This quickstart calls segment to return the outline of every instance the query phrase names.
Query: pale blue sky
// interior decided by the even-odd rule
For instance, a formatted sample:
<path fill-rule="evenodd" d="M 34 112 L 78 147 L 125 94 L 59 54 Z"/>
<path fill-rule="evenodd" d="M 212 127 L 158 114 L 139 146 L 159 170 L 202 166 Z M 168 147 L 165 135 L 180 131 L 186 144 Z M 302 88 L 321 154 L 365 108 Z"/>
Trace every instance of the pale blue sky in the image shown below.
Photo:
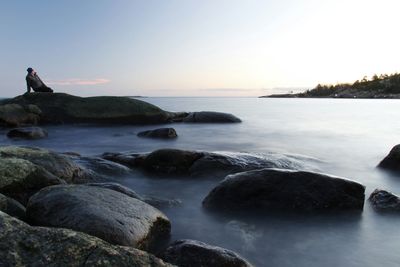
<path fill-rule="evenodd" d="M 351 81 L 376 73 L 390 73 L 399 71 L 400 54 L 399 17 L 400 4 L 393 0 L 328 0 L 324 1 L 310 0 L 221 1 L 217 0 L 201 1 L 183 0 L 179 1 L 87 0 L 52 1 L 37 0 L 26 1 L 0 1 L 0 50 L 1 96 L 12 96 L 25 92 L 24 77 L 28 66 L 35 68 L 41 77 L 56 90 L 81 95 L 135 95 L 158 96 L 253 96 L 275 92 L 285 92 L 293 88 L 313 87 L 318 83 L 331 83 Z"/>

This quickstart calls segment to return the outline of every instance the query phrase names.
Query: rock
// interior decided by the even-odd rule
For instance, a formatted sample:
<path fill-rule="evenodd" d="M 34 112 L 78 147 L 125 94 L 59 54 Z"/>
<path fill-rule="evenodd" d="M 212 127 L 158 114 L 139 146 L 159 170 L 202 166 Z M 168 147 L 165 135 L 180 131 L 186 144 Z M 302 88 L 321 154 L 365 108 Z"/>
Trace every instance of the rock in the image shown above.
<path fill-rule="evenodd" d="M 386 157 L 379 163 L 378 167 L 394 171 L 400 171 L 400 144 L 394 146 Z"/>
<path fill-rule="evenodd" d="M 176 199 L 167 199 L 151 196 L 142 196 L 138 194 L 134 191 L 120 184 L 112 182 L 106 182 L 102 183 L 89 183 L 84 185 L 91 186 L 95 186 L 105 188 L 119 192 L 128 196 L 142 201 L 154 207 L 159 208 L 172 207 L 181 205 L 182 203 L 180 200 Z"/>
<path fill-rule="evenodd" d="M 323 174 L 311 172 L 276 169 L 261 169 L 229 175 L 212 190 L 203 201 L 203 206 L 208 209 L 212 210 L 229 211 L 253 211 L 258 213 L 270 211 L 282 211 L 286 210 L 297 211 L 359 210 L 363 210 L 365 187 L 359 183 L 341 178 Z"/>
<path fill-rule="evenodd" d="M 178 240 L 171 244 L 161 256 L 164 261 L 183 267 L 205 267 L 203 266 L 212 267 L 248 267 L 252 266 L 251 264 L 234 252 L 217 246 L 212 246 L 196 240 Z"/>
<path fill-rule="evenodd" d="M 145 250 L 153 250 L 170 235 L 170 223 L 167 217 L 161 212 L 149 205 L 139 200 L 109 189 L 91 186 L 79 185 L 62 185 L 44 188 L 36 194 L 30 198 L 27 208 L 27 217 L 29 222 L 35 225 L 65 228 L 83 232 L 101 238 L 106 241 L 115 244 L 134 247 Z"/>
<path fill-rule="evenodd" d="M 84 185 L 90 186 L 94 186 L 98 187 L 105 188 L 119 192 L 133 198 L 144 201 L 143 200 L 143 198 L 138 194 L 134 191 L 120 184 L 112 182 L 106 182 L 102 183 L 88 183 Z"/>
<path fill-rule="evenodd" d="M 76 163 L 80 166 L 83 166 L 87 169 L 95 172 L 99 175 L 107 176 L 120 175 L 125 175 L 129 173 L 130 169 L 124 165 L 98 157 L 92 157 L 76 156 L 70 155 L 71 160 Z"/>
<path fill-rule="evenodd" d="M 128 124 L 141 124 L 164 123 L 171 121 L 176 116 L 172 113 L 164 111 L 153 105 L 140 100 L 124 97 L 105 96 L 97 97 L 81 97 L 60 93 L 47 94 L 39 93 L 29 93 L 10 99 L 3 100 L 2 104 L 15 104 L 24 105 L 33 104 L 40 108 L 42 112 L 42 122 L 47 123 L 95 123 Z"/>
<path fill-rule="evenodd" d="M 79 232 L 66 229 L 62 229 L 39 227 L 33 227 L 17 219 L 11 217 L 4 213 L 0 212 L 0 266 L 71 266 L 75 267 L 84 266 L 135 266 L 160 267 L 173 266 L 155 257 L 152 255 L 134 248 L 112 245 L 98 238 Z"/>
<path fill-rule="evenodd" d="M 29 161 L 17 158 L 8 158 L 0 157 L 0 193 L 17 200 L 25 205 L 30 197 L 32 195 L 44 187 L 52 185 L 61 184 L 65 182 L 47 171 L 41 167 L 36 165 Z"/>
<path fill-rule="evenodd" d="M 32 139 L 41 139 L 47 137 L 48 135 L 47 131 L 39 127 L 26 127 L 22 128 L 16 128 L 11 130 L 7 133 L 7 137 L 12 138 Z"/>
<path fill-rule="evenodd" d="M 203 112 L 195 112 L 189 113 L 189 115 L 183 119 L 183 122 L 198 123 L 237 123 L 241 122 L 241 120 L 235 116 L 231 114 L 227 113 L 217 112 L 205 111 L 201 111 Z"/>
<path fill-rule="evenodd" d="M 0 147 L 0 158 L 17 158 L 26 160 L 31 162 L 46 169 L 47 171 L 69 183 L 84 183 L 94 181 L 98 180 L 97 179 L 96 175 L 92 172 L 72 161 L 70 157 L 48 150 L 39 148 L 31 147 L 5 146 Z"/>
<path fill-rule="evenodd" d="M 169 139 L 176 138 L 178 137 L 176 132 L 174 128 L 161 128 L 157 129 L 140 132 L 136 135 L 140 137 L 156 138 Z"/>
<path fill-rule="evenodd" d="M 396 195 L 392 193 L 385 190 L 377 189 L 375 189 L 371 194 L 369 198 L 369 200 L 375 210 L 382 211 L 400 211 L 400 198 Z"/>
<path fill-rule="evenodd" d="M 263 155 L 245 153 L 227 152 L 218 152 L 212 153 L 208 152 L 171 149 L 160 149 L 149 153 L 144 154 L 130 153 L 105 153 L 102 157 L 106 159 L 120 163 L 132 168 L 142 168 L 149 172 L 161 174 L 177 174 L 195 176 L 204 176 L 211 175 L 219 177 L 234 173 L 257 169 L 266 168 L 301 169 L 307 169 L 305 162 L 310 159 L 304 157 L 283 155 L 271 153 Z"/>
<path fill-rule="evenodd" d="M 0 105 L 0 125 L 9 127 L 9 126 L 13 127 L 17 127 L 23 125 L 36 125 L 40 121 L 40 117 L 41 111 L 37 106 L 31 105 L 7 104 L 3 105 Z"/>
<path fill-rule="evenodd" d="M 0 211 L 7 213 L 9 215 L 17 218 L 23 220 L 25 219 L 25 208 L 22 204 L 15 200 L 7 197 L 2 194 L 0 194 Z"/>

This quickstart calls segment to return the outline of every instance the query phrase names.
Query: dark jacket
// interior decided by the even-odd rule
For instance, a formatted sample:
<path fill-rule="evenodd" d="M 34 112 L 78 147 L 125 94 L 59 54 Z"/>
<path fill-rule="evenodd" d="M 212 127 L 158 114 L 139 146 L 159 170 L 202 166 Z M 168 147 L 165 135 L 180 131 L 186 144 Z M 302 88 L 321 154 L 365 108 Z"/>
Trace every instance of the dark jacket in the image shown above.
<path fill-rule="evenodd" d="M 31 91 L 31 87 L 35 92 L 35 88 L 36 89 L 43 87 L 47 87 L 46 86 L 44 83 L 37 74 L 33 75 L 32 74 L 28 74 L 26 77 L 27 87 L 27 92 L 29 92 Z"/>

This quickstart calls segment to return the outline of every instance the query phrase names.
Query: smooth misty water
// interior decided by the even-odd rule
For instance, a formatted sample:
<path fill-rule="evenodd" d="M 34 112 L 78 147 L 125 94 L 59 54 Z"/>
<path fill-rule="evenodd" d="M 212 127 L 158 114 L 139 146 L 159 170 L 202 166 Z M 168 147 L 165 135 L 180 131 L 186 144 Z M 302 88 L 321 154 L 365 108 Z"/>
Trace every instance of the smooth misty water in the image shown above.
<path fill-rule="evenodd" d="M 172 124 L 179 134 L 178 140 L 168 141 L 141 139 L 135 136 L 137 132 L 158 126 L 125 126 L 121 127 L 75 126 L 57 126 L 45 127 L 49 132 L 49 139 L 34 141 L 11 141 L 2 135 L 0 142 L 4 144 L 31 145 L 49 148 L 62 152 L 73 151 L 86 155 L 98 155 L 104 152 L 130 151 L 145 152 L 168 147 L 211 151 L 270 152 L 305 155 L 311 157 L 304 163 L 322 171 L 362 182 L 367 188 L 366 197 L 377 187 L 400 193 L 400 177 L 394 177 L 374 168 L 395 144 L 400 143 L 400 101 L 394 100 L 288 99 L 226 98 L 145 98 L 144 100 L 171 111 L 191 111 L 210 110 L 234 113 L 244 121 L 240 124 Z M 362 214 L 337 214 L 314 216 L 269 216 L 251 218 L 246 216 L 229 217 L 206 213 L 201 207 L 201 201 L 222 177 L 206 179 L 158 178 L 145 177 L 139 172 L 133 172 L 114 179 L 142 194 L 181 199 L 184 205 L 163 209 L 172 222 L 172 239 L 189 238 L 199 240 L 234 250 L 257 266 L 400 266 L 400 256 L 398 250 L 400 243 L 399 216 L 379 214 L 373 211 L 367 201 Z"/>

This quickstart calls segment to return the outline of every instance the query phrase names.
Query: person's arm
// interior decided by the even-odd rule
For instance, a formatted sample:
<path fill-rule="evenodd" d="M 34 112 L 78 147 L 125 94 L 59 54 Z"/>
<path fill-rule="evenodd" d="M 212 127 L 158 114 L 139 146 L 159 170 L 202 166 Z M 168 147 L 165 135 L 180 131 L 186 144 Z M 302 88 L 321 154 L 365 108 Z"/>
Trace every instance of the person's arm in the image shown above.
<path fill-rule="evenodd" d="M 31 90 L 31 86 L 30 86 L 28 78 L 26 78 L 27 90 L 27 91 L 29 94 Z"/>
<path fill-rule="evenodd" d="M 43 85 L 43 86 L 48 87 L 41 79 L 38 75 L 36 75 L 39 80 Z"/>

